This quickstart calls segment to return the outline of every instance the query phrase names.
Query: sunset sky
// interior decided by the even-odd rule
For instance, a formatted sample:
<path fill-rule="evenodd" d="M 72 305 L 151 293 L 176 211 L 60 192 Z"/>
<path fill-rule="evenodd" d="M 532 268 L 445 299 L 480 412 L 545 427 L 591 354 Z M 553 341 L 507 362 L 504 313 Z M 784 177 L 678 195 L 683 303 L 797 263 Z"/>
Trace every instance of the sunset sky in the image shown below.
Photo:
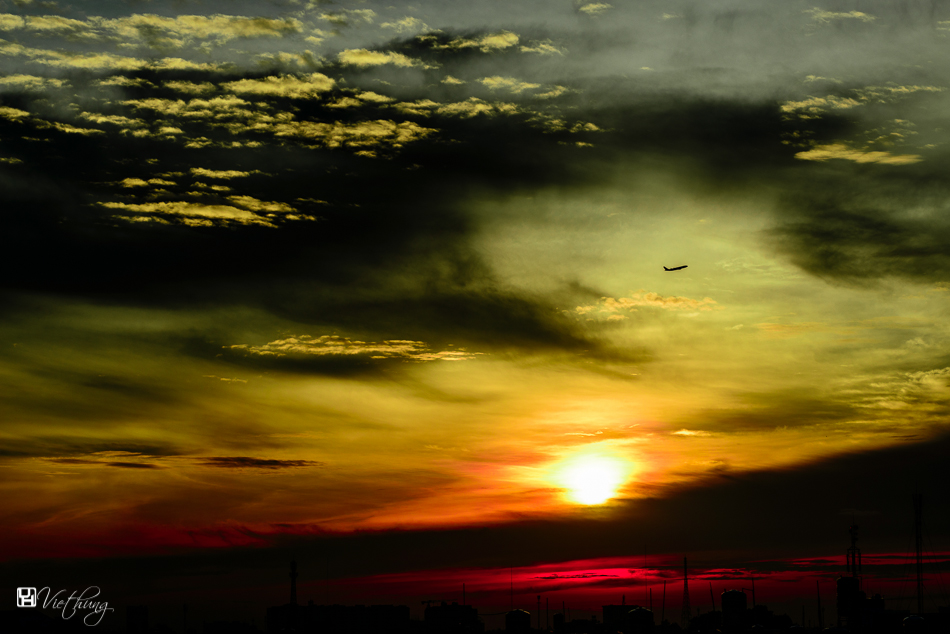
<path fill-rule="evenodd" d="M 931 551 L 950 551 L 946 456 L 950 454 L 950 10 L 933 1 L 477 0 L 473 2 L 174 1 L 126 2 L 0 1 L 0 160 L 2 288 L 0 292 L 0 511 L 5 583 L 102 587 L 131 601 L 199 602 L 202 588 L 223 582 L 267 605 L 285 601 L 287 562 L 300 561 L 302 597 L 352 603 L 420 601 L 472 581 L 471 601 L 506 607 L 516 571 L 528 593 L 607 604 L 678 579 L 683 555 L 720 587 L 745 585 L 748 574 L 773 575 L 775 600 L 809 592 L 842 572 L 849 523 L 856 521 L 879 584 L 896 584 L 912 533 L 911 492 L 923 491 Z M 668 606 L 678 619 L 680 581 Z M 322 596 L 328 577 L 338 595 Z"/>

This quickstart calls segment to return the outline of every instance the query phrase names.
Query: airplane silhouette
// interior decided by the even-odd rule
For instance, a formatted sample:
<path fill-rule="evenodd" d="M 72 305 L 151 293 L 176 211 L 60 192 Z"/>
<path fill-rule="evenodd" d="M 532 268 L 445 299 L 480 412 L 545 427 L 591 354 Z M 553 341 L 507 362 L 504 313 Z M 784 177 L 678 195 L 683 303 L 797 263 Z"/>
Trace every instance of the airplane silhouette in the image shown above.
<path fill-rule="evenodd" d="M 671 268 L 663 267 L 665 271 L 676 271 L 687 268 L 688 265 L 684 265 L 682 266 Z"/>

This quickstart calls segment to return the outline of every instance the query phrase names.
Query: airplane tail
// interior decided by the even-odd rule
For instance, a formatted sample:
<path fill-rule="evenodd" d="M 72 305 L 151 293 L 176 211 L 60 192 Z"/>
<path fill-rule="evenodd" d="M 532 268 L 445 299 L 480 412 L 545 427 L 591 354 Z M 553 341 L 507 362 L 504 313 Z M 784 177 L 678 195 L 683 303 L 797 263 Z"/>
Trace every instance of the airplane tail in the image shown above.
<path fill-rule="evenodd" d="M 665 271 L 669 271 L 670 269 L 664 266 L 665 267 L 663 267 Z"/>

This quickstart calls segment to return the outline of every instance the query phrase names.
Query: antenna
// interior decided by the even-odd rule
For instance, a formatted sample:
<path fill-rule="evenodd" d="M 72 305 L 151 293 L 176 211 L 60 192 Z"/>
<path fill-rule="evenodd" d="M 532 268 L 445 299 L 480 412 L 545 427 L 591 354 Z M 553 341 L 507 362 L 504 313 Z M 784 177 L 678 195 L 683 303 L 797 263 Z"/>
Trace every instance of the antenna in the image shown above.
<path fill-rule="evenodd" d="M 715 602 L 713 590 L 711 582 L 709 582 L 710 595 L 712 603 L 712 611 L 714 612 L 716 611 L 715 606 Z"/>
<path fill-rule="evenodd" d="M 666 580 L 664 580 L 663 587 L 663 593 L 661 613 L 661 625 L 665 620 L 665 608 L 666 586 Z"/>
<path fill-rule="evenodd" d="M 816 579 L 817 606 L 818 610 L 818 622 L 819 630 L 823 630 L 823 620 L 821 604 L 820 586 L 820 582 Z"/>
<path fill-rule="evenodd" d="M 751 579 L 752 586 L 752 590 L 753 608 L 756 606 L 755 591 L 755 583 L 754 576 L 752 576 Z"/>
<path fill-rule="evenodd" d="M 291 580 L 291 592 L 290 605 L 297 606 L 296 586 L 297 570 L 295 561 L 291 561 L 291 571 L 289 575 Z"/>
<path fill-rule="evenodd" d="M 462 587 L 463 593 L 463 600 L 462 604 L 463 606 L 466 605 L 466 591 L 465 584 L 463 581 L 463 589 Z"/>
<path fill-rule="evenodd" d="M 923 568 L 922 549 L 923 545 L 922 532 L 922 494 L 914 492 L 913 497 L 915 520 L 916 562 L 917 605 L 918 615 L 923 615 Z"/>
<path fill-rule="evenodd" d="M 846 570 L 851 572 L 853 577 L 858 577 L 861 566 L 861 550 L 857 547 L 858 535 L 858 525 L 854 524 L 849 529 L 849 534 L 851 538 L 851 548 L 848 549 L 846 556 Z"/>
<path fill-rule="evenodd" d="M 684 557 L 683 566 L 683 599 L 681 615 L 682 625 L 684 629 L 688 628 L 691 615 L 688 586 L 687 559 L 688 558 Z"/>
<path fill-rule="evenodd" d="M 514 568 L 510 567 L 510 601 L 511 603 L 510 610 L 513 610 L 513 569 Z"/>

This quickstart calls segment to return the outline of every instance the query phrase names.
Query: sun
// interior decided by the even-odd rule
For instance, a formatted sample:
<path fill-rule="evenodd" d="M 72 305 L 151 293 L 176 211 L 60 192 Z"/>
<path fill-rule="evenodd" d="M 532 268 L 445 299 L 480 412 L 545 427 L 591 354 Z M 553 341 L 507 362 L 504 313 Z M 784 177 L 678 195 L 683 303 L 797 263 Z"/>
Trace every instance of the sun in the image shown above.
<path fill-rule="evenodd" d="M 569 497 L 575 502 L 586 505 L 595 505 L 602 504 L 617 495 L 618 489 L 623 483 L 626 478 L 627 469 L 624 463 L 617 458 L 600 455 L 588 455 L 569 461 L 560 472 L 559 478 L 568 491 Z"/>

